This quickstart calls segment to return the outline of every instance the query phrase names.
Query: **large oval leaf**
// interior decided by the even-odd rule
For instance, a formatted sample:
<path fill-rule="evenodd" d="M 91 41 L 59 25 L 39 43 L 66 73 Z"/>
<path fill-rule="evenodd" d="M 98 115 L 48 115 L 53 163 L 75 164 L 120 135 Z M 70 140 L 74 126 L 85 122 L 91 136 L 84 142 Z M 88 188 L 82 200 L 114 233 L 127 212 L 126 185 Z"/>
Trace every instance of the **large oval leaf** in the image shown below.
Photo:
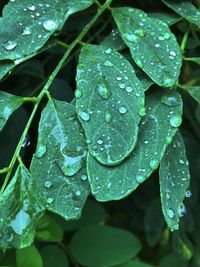
<path fill-rule="evenodd" d="M 170 87 L 174 86 L 177 80 L 180 73 L 180 69 L 182 64 L 182 61 L 180 49 L 175 37 L 172 33 L 169 28 L 165 23 L 160 20 L 153 18 L 147 16 L 147 14 L 140 10 L 132 8 L 125 7 L 121 8 L 114 8 L 112 12 L 116 23 L 123 39 L 129 48 L 133 59 L 139 67 L 143 69 L 150 78 L 156 83 L 161 86 Z"/>
<path fill-rule="evenodd" d="M 86 266 L 97 267 L 101 266 L 102 267 L 114 266 L 126 262 L 138 254 L 141 249 L 141 245 L 140 242 L 134 235 L 127 231 L 108 226 L 99 226 L 95 225 L 85 227 L 78 231 L 72 238 L 71 242 L 69 246 L 70 251 L 74 259 L 80 264 Z"/>
<path fill-rule="evenodd" d="M 172 138 L 181 122 L 182 108 L 182 101 L 180 95 L 174 90 L 167 93 L 161 88 L 155 94 L 147 95 L 147 113 L 146 115 L 141 123 L 137 144 L 131 155 L 118 166 L 112 167 L 104 166 L 97 161 L 88 153 L 87 170 L 92 192 L 96 199 L 100 201 L 104 201 L 115 200 L 123 198 L 133 191 L 143 182 L 147 179 L 158 166 L 167 146 L 172 140 Z"/>
<path fill-rule="evenodd" d="M 143 88 L 136 76 L 133 69 L 128 61 L 123 58 L 119 53 L 112 49 L 101 46 L 87 45 L 82 50 L 77 71 L 77 75 L 76 108 L 81 122 L 85 131 L 86 136 L 88 140 L 90 153 L 100 162 L 107 165 L 114 165 L 120 162 L 131 153 L 137 141 L 138 129 L 138 124 L 144 112 L 144 97 Z"/>
<path fill-rule="evenodd" d="M 38 194 L 38 190 L 32 177 L 29 172 L 21 162 L 13 178 L 3 193 L 0 198 L 0 246 L 3 250 L 9 247 L 21 248 L 25 247 L 30 246 L 33 241 L 34 237 L 35 229 L 39 220 L 42 215 L 44 211 L 44 207 L 41 200 L 40 196 Z"/>
<path fill-rule="evenodd" d="M 189 186 L 190 177 L 188 163 L 185 151 L 184 143 L 180 132 L 177 132 L 172 143 L 168 148 L 161 162 L 160 171 L 160 190 L 162 206 L 163 213 L 166 221 L 171 230 L 177 230 L 179 227 L 179 221 L 180 217 L 184 215 L 185 209 L 184 204 L 183 206 L 183 201 L 186 195 L 186 191 Z"/>
<path fill-rule="evenodd" d="M 86 173 L 84 166 L 87 152 L 79 122 L 76 116 L 75 109 L 72 105 L 62 101 L 50 100 L 42 113 L 39 128 L 39 133 L 37 149 L 31 164 L 31 172 L 38 185 L 40 191 L 46 203 L 47 209 L 59 214 L 66 219 L 70 219 L 78 217 L 89 193 L 89 188 Z"/>
<path fill-rule="evenodd" d="M 91 0 L 85 0 L 81 1 L 77 0 L 69 1 L 71 0 L 64 1 L 60 0 L 56 1 L 52 0 L 35 0 L 32 2 L 29 0 L 20 0 L 16 1 L 11 1 L 3 8 L 3 15 L 0 19 L 0 60 L 7 59 L 16 60 L 33 53 L 40 49 L 54 32 L 60 30 L 65 22 L 71 14 L 84 9 L 91 5 L 95 1 Z"/>

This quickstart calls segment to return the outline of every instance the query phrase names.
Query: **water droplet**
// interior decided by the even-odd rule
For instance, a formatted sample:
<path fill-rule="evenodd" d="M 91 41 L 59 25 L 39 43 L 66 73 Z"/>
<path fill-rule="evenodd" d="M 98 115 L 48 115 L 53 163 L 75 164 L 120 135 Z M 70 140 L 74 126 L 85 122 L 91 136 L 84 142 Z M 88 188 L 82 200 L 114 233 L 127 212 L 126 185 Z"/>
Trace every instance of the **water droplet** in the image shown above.
<path fill-rule="evenodd" d="M 23 30 L 22 35 L 30 35 L 32 33 L 32 29 L 29 27 L 27 27 Z"/>
<path fill-rule="evenodd" d="M 172 138 L 171 137 L 167 137 L 166 140 L 167 144 L 171 144 L 172 140 Z"/>
<path fill-rule="evenodd" d="M 187 211 L 185 205 L 184 206 L 183 202 L 178 210 L 179 217 L 183 217 L 186 213 Z"/>
<path fill-rule="evenodd" d="M 122 89 L 123 89 L 127 86 L 123 83 L 122 83 L 118 85 L 120 86 L 119 87 Z"/>
<path fill-rule="evenodd" d="M 137 29 L 136 31 L 135 29 L 135 34 L 136 34 L 142 37 L 142 35 L 143 37 L 145 33 L 143 29 Z"/>
<path fill-rule="evenodd" d="M 103 140 L 99 139 L 98 138 L 97 142 L 100 146 L 101 145 L 103 144 Z"/>
<path fill-rule="evenodd" d="M 47 197 L 47 202 L 48 204 L 52 204 L 54 200 L 53 198 L 49 197 L 48 199 Z"/>
<path fill-rule="evenodd" d="M 81 194 L 81 192 L 80 191 L 76 191 L 76 196 L 80 196 Z"/>
<path fill-rule="evenodd" d="M 164 78 L 163 83 L 164 86 L 168 87 L 172 87 L 174 84 L 174 79 L 172 78 L 166 77 L 168 78 Z"/>
<path fill-rule="evenodd" d="M 88 177 L 86 176 L 88 175 L 83 174 L 82 176 L 81 174 L 81 180 L 85 181 L 85 179 L 86 181 Z"/>
<path fill-rule="evenodd" d="M 122 106 L 120 108 L 119 106 L 119 111 L 121 114 L 125 114 L 127 111 L 126 107 Z"/>
<path fill-rule="evenodd" d="M 192 196 L 192 192 L 189 190 L 187 190 L 185 195 L 188 199 L 189 198 Z"/>
<path fill-rule="evenodd" d="M 112 117 L 109 111 L 106 111 L 105 116 L 105 120 L 108 124 L 109 123 L 112 121 Z"/>
<path fill-rule="evenodd" d="M 46 29 L 48 31 L 55 31 L 58 27 L 58 23 L 55 21 L 50 19 L 45 21 L 44 20 L 43 25 L 44 29 Z"/>
<path fill-rule="evenodd" d="M 179 127 L 181 125 L 182 121 L 182 120 L 181 116 L 173 116 L 170 120 L 170 125 L 173 127 Z"/>
<path fill-rule="evenodd" d="M 110 181 L 107 185 L 107 188 L 109 188 L 113 185 L 112 184 Z"/>
<path fill-rule="evenodd" d="M 180 102 L 175 96 L 171 95 L 164 95 L 161 100 L 162 103 L 168 106 L 176 106 L 180 105 Z"/>
<path fill-rule="evenodd" d="M 155 45 L 156 48 L 159 48 L 160 46 L 159 42 L 158 44 L 157 42 Z"/>
<path fill-rule="evenodd" d="M 103 84 L 99 84 L 97 87 L 97 91 L 98 93 L 102 98 L 107 100 L 110 96 L 110 94 L 109 90 L 107 86 Z"/>
<path fill-rule="evenodd" d="M 141 183 L 145 181 L 145 177 L 142 175 L 136 175 L 136 177 L 135 178 L 138 183 Z"/>
<path fill-rule="evenodd" d="M 118 76 L 115 78 L 119 81 L 123 80 L 122 79 L 122 77 Z"/>
<path fill-rule="evenodd" d="M 46 181 L 44 185 L 45 185 L 46 188 L 50 188 L 52 186 L 52 182 L 50 181 Z"/>
<path fill-rule="evenodd" d="M 29 6 L 28 4 L 28 9 L 31 11 L 35 11 L 36 9 L 36 7 L 34 5 L 30 4 Z"/>
<path fill-rule="evenodd" d="M 159 161 L 157 160 L 150 160 L 149 164 L 152 170 L 156 170 L 159 165 Z"/>
<path fill-rule="evenodd" d="M 105 52 L 106 54 L 110 54 L 112 51 L 112 49 L 110 48 L 106 49 Z"/>
<path fill-rule="evenodd" d="M 82 111 L 78 112 L 79 117 L 84 121 L 89 121 L 90 120 L 90 116 L 89 113 L 83 111 L 81 112 Z"/>
<path fill-rule="evenodd" d="M 129 86 L 126 87 L 126 92 L 131 93 L 133 90 L 133 88 Z"/>
<path fill-rule="evenodd" d="M 104 62 L 104 65 L 108 67 L 112 67 L 113 65 L 113 63 L 107 60 Z"/>
<path fill-rule="evenodd" d="M 139 110 L 139 114 L 142 118 L 145 114 L 145 110 L 146 111 L 144 107 L 142 108 L 140 108 Z"/>
<path fill-rule="evenodd" d="M 75 96 L 77 99 L 81 97 L 82 96 L 82 92 L 81 91 L 77 89 L 76 91 L 75 89 Z"/>
<path fill-rule="evenodd" d="M 135 43 L 139 42 L 140 39 L 139 36 L 138 36 L 135 34 L 131 34 L 125 33 L 124 36 L 124 38 L 131 42 L 137 42 Z"/>
<path fill-rule="evenodd" d="M 17 43 L 16 41 L 12 41 L 10 40 L 5 43 L 3 45 L 6 50 L 13 50 L 15 47 L 16 49 Z"/>
<path fill-rule="evenodd" d="M 172 210 L 174 209 L 168 208 L 167 210 L 167 214 L 169 217 L 169 218 L 173 219 L 175 215 L 174 211 Z"/>
<path fill-rule="evenodd" d="M 175 51 L 170 51 L 170 55 L 174 57 L 176 56 L 176 55 Z"/>
<path fill-rule="evenodd" d="M 30 139 L 28 135 L 27 135 L 23 141 L 22 146 L 24 148 L 29 146 L 30 144 Z"/>
<path fill-rule="evenodd" d="M 37 150 L 36 155 L 37 158 L 40 158 L 44 156 L 47 150 L 46 145 L 40 145 Z"/>

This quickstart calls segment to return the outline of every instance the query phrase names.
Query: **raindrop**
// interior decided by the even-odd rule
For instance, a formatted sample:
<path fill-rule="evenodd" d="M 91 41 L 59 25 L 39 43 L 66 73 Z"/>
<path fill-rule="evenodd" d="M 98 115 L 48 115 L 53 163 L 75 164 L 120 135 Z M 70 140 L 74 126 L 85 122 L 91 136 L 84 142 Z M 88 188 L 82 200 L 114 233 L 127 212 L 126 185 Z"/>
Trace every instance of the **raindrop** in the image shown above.
<path fill-rule="evenodd" d="M 129 86 L 126 87 L 126 92 L 131 93 L 133 90 L 133 88 Z"/>
<path fill-rule="evenodd" d="M 167 214 L 169 217 L 169 218 L 173 219 L 175 215 L 174 211 L 172 210 L 174 209 L 168 208 L 167 210 Z"/>
<path fill-rule="evenodd" d="M 80 191 L 76 191 L 76 196 L 80 196 L 81 194 L 81 192 Z"/>
<path fill-rule="evenodd" d="M 52 182 L 50 181 L 46 181 L 44 185 L 45 185 L 46 188 L 50 188 L 52 186 Z"/>
<path fill-rule="evenodd" d="M 47 150 L 46 145 L 40 145 L 37 150 L 36 155 L 37 158 L 40 158 L 44 156 Z"/>
<path fill-rule="evenodd" d="M 104 62 L 104 66 L 111 67 L 113 66 L 113 62 L 112 64 L 111 62 L 107 60 Z"/>
<path fill-rule="evenodd" d="M 142 175 L 136 175 L 136 177 L 135 178 L 138 183 L 141 183 L 145 181 L 145 177 Z"/>
<path fill-rule="evenodd" d="M 98 93 L 102 98 L 107 100 L 110 96 L 110 93 L 107 87 L 103 84 L 99 84 L 97 88 L 97 91 Z"/>
<path fill-rule="evenodd" d="M 112 51 L 112 49 L 110 48 L 106 49 L 105 52 L 106 54 L 110 54 Z"/>
<path fill-rule="evenodd" d="M 142 118 L 145 114 L 145 110 L 146 112 L 145 108 L 140 108 L 139 110 L 139 114 Z"/>
<path fill-rule="evenodd" d="M 58 23 L 55 21 L 50 19 L 45 21 L 44 20 L 43 25 L 44 29 L 46 29 L 48 31 L 55 31 L 58 27 Z"/>
<path fill-rule="evenodd" d="M 192 192 L 189 190 L 185 192 L 187 193 L 184 195 L 188 198 L 190 198 L 192 196 Z"/>
<path fill-rule="evenodd" d="M 125 114 L 127 111 L 126 107 L 122 106 L 120 108 L 119 106 L 119 111 L 121 114 Z"/>
<path fill-rule="evenodd" d="M 109 123 L 112 121 L 112 117 L 109 111 L 106 111 L 105 116 L 105 120 L 108 124 Z"/>
<path fill-rule="evenodd" d="M 167 87 L 170 87 L 174 85 L 174 79 L 172 78 L 165 78 L 163 82 L 163 85 Z"/>
<path fill-rule="evenodd" d="M 47 202 L 48 204 L 52 204 L 54 200 L 53 198 L 49 197 L 48 199 L 47 197 Z"/>
<path fill-rule="evenodd" d="M 24 148 L 29 146 L 30 144 L 30 140 L 29 136 L 26 136 L 24 140 L 23 139 L 22 147 Z"/>
<path fill-rule="evenodd" d="M 172 138 L 171 137 L 167 137 L 166 140 L 167 144 L 170 144 L 172 142 Z"/>
<path fill-rule="evenodd" d="M 182 121 L 182 120 L 181 116 L 173 116 L 170 120 L 170 125 L 173 127 L 179 127 L 181 125 Z"/>
<path fill-rule="evenodd" d="M 86 176 L 88 175 L 83 174 L 82 176 L 81 174 L 81 180 L 85 181 L 85 179 L 86 181 L 88 177 Z"/>
<path fill-rule="evenodd" d="M 28 9 L 31 11 L 35 11 L 36 7 L 33 5 L 28 5 Z"/>
<path fill-rule="evenodd" d="M 127 86 L 123 83 L 122 83 L 118 85 L 120 86 L 119 87 L 122 89 L 123 89 Z"/>
<path fill-rule="evenodd" d="M 139 36 L 138 36 L 134 34 L 130 34 L 126 33 L 125 35 L 124 33 L 124 38 L 131 42 L 139 42 L 140 39 Z"/>
<path fill-rule="evenodd" d="M 149 163 L 150 166 L 152 170 L 156 170 L 159 164 L 159 161 L 157 160 L 151 160 Z"/>
<path fill-rule="evenodd" d="M 81 112 L 82 111 L 78 112 L 78 114 L 83 121 L 89 121 L 90 120 L 90 116 L 89 113 L 83 111 Z"/>
<path fill-rule="evenodd" d="M 184 204 L 181 204 L 181 206 L 178 210 L 179 217 L 183 217 L 186 213 L 187 212 L 186 208 Z"/>
<path fill-rule="evenodd" d="M 15 47 L 16 49 L 17 43 L 16 41 L 12 41 L 10 40 L 5 43 L 3 45 L 6 50 L 13 50 Z"/>
<path fill-rule="evenodd" d="M 75 96 L 77 99 L 81 97 L 82 96 L 82 92 L 81 91 L 77 89 L 76 91 L 75 89 Z"/>
<path fill-rule="evenodd" d="M 178 101 L 176 97 L 168 95 L 164 95 L 161 100 L 162 103 L 168 106 L 173 106 L 171 107 L 176 106 L 180 105 L 180 101 L 179 100 Z"/>
<path fill-rule="evenodd" d="M 103 144 L 103 140 L 99 139 L 98 138 L 97 142 L 100 146 L 101 145 Z"/>
<path fill-rule="evenodd" d="M 30 35 L 32 33 L 32 29 L 29 27 L 27 27 L 23 30 L 22 35 Z"/>

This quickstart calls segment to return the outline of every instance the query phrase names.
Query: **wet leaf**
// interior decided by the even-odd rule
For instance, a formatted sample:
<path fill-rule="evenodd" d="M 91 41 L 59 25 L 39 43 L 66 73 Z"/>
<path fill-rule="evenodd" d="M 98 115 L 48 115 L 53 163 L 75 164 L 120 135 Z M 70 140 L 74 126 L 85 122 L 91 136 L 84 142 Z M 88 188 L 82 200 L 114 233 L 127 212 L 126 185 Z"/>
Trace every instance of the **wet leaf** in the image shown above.
<path fill-rule="evenodd" d="M 164 22 L 168 25 L 170 26 L 175 24 L 182 19 L 181 18 L 181 17 L 176 14 L 177 13 L 167 12 L 150 12 L 152 13 L 148 13 L 148 14 L 150 17 L 158 19 Z"/>
<path fill-rule="evenodd" d="M 153 173 L 157 168 L 163 156 L 168 145 L 171 141 L 181 123 L 182 109 L 182 101 L 180 95 L 175 90 L 167 92 L 162 88 L 154 91 L 158 93 L 147 95 L 146 100 L 147 112 L 141 123 L 138 138 L 138 143 L 130 156 L 119 165 L 114 167 L 110 167 L 102 165 L 95 160 L 90 154 L 88 154 L 87 169 L 92 193 L 98 201 L 107 201 L 120 199 L 125 197 L 133 191 Z"/>
<path fill-rule="evenodd" d="M 131 54 L 133 59 L 138 66 L 156 83 L 161 86 L 168 87 L 174 86 L 179 76 L 182 63 L 182 61 L 180 49 L 175 37 L 172 33 L 169 28 L 165 23 L 160 20 L 153 18 L 149 17 L 146 13 L 138 9 L 124 7 L 122 8 L 114 8 L 112 12 L 114 18 L 122 37 L 124 41 L 130 49 Z"/>
<path fill-rule="evenodd" d="M 113 29 L 109 35 L 105 37 L 103 41 L 101 43 L 102 46 L 104 46 L 114 49 L 118 51 L 122 50 L 127 47 L 126 46 L 123 40 L 120 35 L 119 31 L 117 29 Z"/>
<path fill-rule="evenodd" d="M 38 190 L 32 177 L 29 172 L 21 162 L 14 176 L 4 192 L 3 193 L 0 198 L 0 230 L 1 228 L 0 237 L 0 247 L 4 249 L 10 247 L 21 248 L 25 247 L 30 246 L 33 241 L 34 237 L 35 229 L 37 225 L 40 218 L 44 211 L 44 207 L 41 200 L 40 196 L 38 194 Z"/>
<path fill-rule="evenodd" d="M 76 109 L 85 132 L 88 143 L 90 153 L 101 163 L 107 165 L 116 165 L 129 155 L 136 144 L 138 132 L 138 124 L 145 111 L 144 108 L 144 90 L 141 83 L 137 78 L 129 62 L 122 57 L 119 53 L 112 49 L 101 46 L 88 45 L 83 48 L 80 56 L 76 79 L 77 83 L 76 100 Z"/>
<path fill-rule="evenodd" d="M 81 1 L 77 0 L 64 2 L 61 0 L 57 1 L 47 0 L 44 1 L 36 0 L 32 3 L 28 0 L 21 1 L 11 1 L 3 8 L 3 15 L 0 21 L 0 43 L 2 44 L 0 47 L 0 60 L 10 59 L 13 60 L 20 59 L 26 56 L 34 53 L 39 50 L 56 31 L 61 30 L 65 22 L 71 14 L 75 13 L 88 7 L 93 3 L 93 0 L 87 0 Z"/>
<path fill-rule="evenodd" d="M 89 193 L 89 188 L 87 179 L 85 179 L 86 171 L 84 167 L 87 152 L 86 147 L 81 130 L 81 127 L 76 115 L 74 106 L 66 102 L 54 100 L 53 99 L 48 102 L 42 113 L 39 126 L 39 134 L 37 148 L 31 164 L 31 172 L 37 184 L 46 204 L 47 209 L 60 215 L 67 219 L 73 219 L 79 217 L 83 206 Z"/>
<path fill-rule="evenodd" d="M 190 22 L 194 24 L 199 27 L 200 27 L 200 12 L 193 4 L 188 1 L 182 0 L 177 1 L 169 0 L 162 0 L 167 6 L 173 10 L 178 14 Z"/>
<path fill-rule="evenodd" d="M 2 130 L 5 125 L 7 121 L 14 111 L 20 107 L 23 103 L 23 98 L 21 97 L 16 96 L 2 91 L 0 91 L 0 131 Z"/>
<path fill-rule="evenodd" d="M 185 152 L 185 148 L 183 140 L 180 132 L 177 132 L 173 140 L 173 141 L 167 149 L 165 154 L 161 162 L 160 169 L 160 190 L 162 206 L 163 213 L 166 221 L 168 225 L 171 230 L 177 230 L 179 227 L 180 216 L 181 218 L 186 212 L 185 205 L 184 207 L 183 201 L 186 195 L 186 192 L 189 186 L 190 176 L 188 162 Z"/>

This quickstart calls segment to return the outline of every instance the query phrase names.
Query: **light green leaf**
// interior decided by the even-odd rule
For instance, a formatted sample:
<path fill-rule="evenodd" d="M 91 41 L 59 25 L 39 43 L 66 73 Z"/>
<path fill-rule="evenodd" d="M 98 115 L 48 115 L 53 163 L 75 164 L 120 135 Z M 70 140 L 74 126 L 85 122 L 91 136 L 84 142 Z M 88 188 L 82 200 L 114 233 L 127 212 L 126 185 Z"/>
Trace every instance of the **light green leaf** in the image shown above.
<path fill-rule="evenodd" d="M 147 14 L 150 16 L 150 17 L 158 19 L 164 22 L 168 25 L 170 26 L 175 24 L 182 19 L 182 18 L 175 13 L 163 11 L 161 12 L 152 12 Z"/>
<path fill-rule="evenodd" d="M 90 153 L 100 162 L 107 165 L 115 165 L 122 161 L 126 157 L 130 154 L 136 144 L 138 132 L 138 124 L 141 118 L 144 114 L 144 90 L 139 80 L 138 80 L 130 63 L 126 60 L 116 51 L 102 46 L 86 45 L 82 50 L 79 61 L 76 79 L 77 83 L 76 100 L 76 108 L 87 138 Z"/>
<path fill-rule="evenodd" d="M 146 13 L 138 9 L 124 7 L 122 8 L 115 8 L 112 10 L 113 16 L 123 39 L 129 48 L 133 59 L 138 66 L 156 83 L 161 86 L 170 87 L 174 86 L 179 76 L 182 63 L 182 59 L 180 49 L 175 37 L 172 33 L 167 25 L 163 22 L 159 20 L 154 18 L 148 17 Z"/>
<path fill-rule="evenodd" d="M 17 267 L 43 267 L 43 264 L 41 256 L 38 250 L 35 246 L 32 246 L 22 249 L 16 251 L 16 259 Z"/>
<path fill-rule="evenodd" d="M 20 107 L 23 103 L 23 98 L 21 97 L 16 96 L 2 91 L 0 91 L 0 131 L 2 130 L 5 125 L 7 121 L 14 111 Z"/>
<path fill-rule="evenodd" d="M 55 245 L 50 245 L 43 247 L 40 251 L 43 261 L 43 267 L 68 267 L 69 265 L 68 259 L 67 258 L 63 250 L 57 246 Z"/>
<path fill-rule="evenodd" d="M 43 0 L 45 1 L 35 0 L 33 3 L 29 0 L 19 0 L 17 1 L 11 1 L 3 8 L 3 15 L 0 19 L 0 60 L 9 59 L 14 60 L 23 58 L 23 57 L 34 53 L 40 49 L 45 44 L 52 34 L 61 29 L 70 15 L 88 7 L 93 3 L 93 0 L 86 0 L 82 1 L 76 0 L 71 1 L 69 0 L 63 2 L 62 0 L 55 1 L 51 0 Z"/>
<path fill-rule="evenodd" d="M 28 246 L 30 246 L 34 238 L 35 228 L 37 225 L 40 218 L 44 211 L 44 207 L 38 194 L 38 190 L 32 177 L 29 172 L 21 162 L 13 178 L 3 193 L 0 198 L 0 230 L 1 228 L 0 237 L 0 247 L 5 249 L 9 247 L 22 248 Z"/>
<path fill-rule="evenodd" d="M 191 87 L 186 91 L 200 104 L 200 86 L 193 86 Z"/>
<path fill-rule="evenodd" d="M 75 260 L 80 264 L 85 266 L 98 267 L 106 267 L 115 265 L 120 264 L 126 262 L 138 254 L 141 249 L 141 245 L 139 240 L 135 236 L 129 232 L 125 230 L 112 227 L 108 226 L 88 226 L 84 228 L 75 233 L 69 245 L 70 252 Z"/>
<path fill-rule="evenodd" d="M 166 221 L 169 227 L 172 231 L 179 229 L 179 222 L 180 218 L 184 215 L 185 211 L 185 207 L 183 203 L 186 194 L 186 190 L 187 190 L 189 186 L 190 178 L 188 163 L 186 156 L 184 143 L 180 132 L 177 132 L 173 140 L 173 141 L 167 149 L 165 154 L 161 162 L 160 169 L 160 190 L 162 206 L 163 213 Z"/>
<path fill-rule="evenodd" d="M 76 116 L 75 109 L 70 103 L 54 100 L 50 100 L 42 113 L 39 128 L 39 134 L 37 148 L 36 152 L 33 157 L 31 165 L 31 172 L 38 185 L 40 191 L 46 203 L 47 209 L 60 215 L 67 219 L 73 219 L 80 216 L 81 210 L 89 193 L 89 187 L 84 166 L 87 152 L 80 124 Z"/>
<path fill-rule="evenodd" d="M 167 92 L 161 88 L 157 90 L 155 89 L 155 93 L 147 96 L 146 100 L 147 112 L 141 123 L 138 139 L 138 143 L 130 156 L 118 166 L 112 167 L 104 166 L 99 163 L 88 153 L 87 169 L 92 193 L 98 201 L 104 201 L 115 200 L 123 198 L 133 191 L 143 182 L 149 177 L 158 166 L 165 152 L 166 148 L 171 141 L 181 123 L 182 109 L 182 101 L 180 95 L 174 90 Z"/>
<path fill-rule="evenodd" d="M 162 0 L 167 6 L 173 10 L 178 14 L 190 22 L 194 24 L 199 27 L 200 27 L 200 12 L 193 4 L 188 1 L 184 0 L 175 1 L 171 0 Z"/>

